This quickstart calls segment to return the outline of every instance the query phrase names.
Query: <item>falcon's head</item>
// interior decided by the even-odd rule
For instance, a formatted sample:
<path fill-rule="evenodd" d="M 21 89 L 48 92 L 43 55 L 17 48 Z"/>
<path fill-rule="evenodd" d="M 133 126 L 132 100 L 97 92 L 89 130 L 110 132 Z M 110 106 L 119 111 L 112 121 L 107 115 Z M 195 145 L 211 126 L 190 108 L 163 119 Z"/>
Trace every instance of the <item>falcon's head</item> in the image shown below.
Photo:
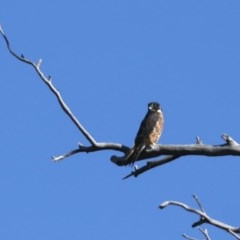
<path fill-rule="evenodd" d="M 152 102 L 148 104 L 148 110 L 152 112 L 161 112 L 162 110 L 160 104 L 156 102 Z"/>

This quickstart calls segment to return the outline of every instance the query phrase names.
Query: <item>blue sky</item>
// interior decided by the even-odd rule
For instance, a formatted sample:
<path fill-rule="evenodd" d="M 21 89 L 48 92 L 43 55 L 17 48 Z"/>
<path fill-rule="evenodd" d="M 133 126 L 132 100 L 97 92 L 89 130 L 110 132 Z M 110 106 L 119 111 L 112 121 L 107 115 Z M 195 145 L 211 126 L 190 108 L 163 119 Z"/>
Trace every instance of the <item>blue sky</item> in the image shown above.
<path fill-rule="evenodd" d="M 122 1 L 50 1 L 8 0 L 1 3 L 0 22 L 14 49 L 20 54 L 35 61 L 43 59 L 42 69 L 47 76 L 51 75 L 54 83 L 73 112 L 96 140 L 103 142 L 117 142 L 131 146 L 140 122 L 146 113 L 148 101 L 157 101 L 161 103 L 165 117 L 165 127 L 160 142 L 164 144 L 182 144 L 195 143 L 195 136 L 200 136 L 206 144 L 222 144 L 221 133 L 229 133 L 236 141 L 240 141 L 239 119 L 240 85 L 240 49 L 239 44 L 240 2 L 236 0 L 228 1 L 204 1 L 182 0 L 158 1 L 154 0 Z M 199 232 L 189 226 L 198 218 L 175 207 L 161 210 L 156 207 L 165 200 L 177 200 L 196 206 L 190 195 L 197 194 L 210 216 L 239 227 L 238 209 L 240 198 L 238 193 L 240 161 L 238 157 L 223 157 L 213 158 L 189 156 L 185 157 L 135 178 L 124 181 L 120 179 L 132 170 L 127 167 L 117 167 L 110 162 L 111 155 L 120 154 L 112 151 L 76 155 L 59 163 L 51 162 L 51 155 L 59 155 L 77 147 L 77 143 L 89 144 L 60 108 L 55 98 L 30 67 L 15 60 L 8 52 L 2 38 L 0 44 L 1 87 L 0 92 L 1 119 L 0 124 L 1 161 L 0 176 L 0 237 L 5 240 L 20 239 L 69 239 L 74 240 L 83 239 L 181 239 L 182 233 L 201 238 Z M 232 237 L 207 225 L 212 239 L 232 239 Z"/>

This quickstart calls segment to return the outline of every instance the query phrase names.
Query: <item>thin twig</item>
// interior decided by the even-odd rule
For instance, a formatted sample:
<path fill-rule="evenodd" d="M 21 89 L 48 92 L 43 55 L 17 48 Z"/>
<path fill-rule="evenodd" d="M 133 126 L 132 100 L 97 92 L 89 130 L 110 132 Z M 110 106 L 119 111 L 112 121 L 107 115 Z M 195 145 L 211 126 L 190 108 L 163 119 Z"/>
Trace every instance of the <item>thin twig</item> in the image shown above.
<path fill-rule="evenodd" d="M 204 236 L 206 240 L 211 240 L 211 239 L 208 233 L 208 230 L 204 228 L 198 228 L 199 230 Z"/>
<path fill-rule="evenodd" d="M 198 240 L 198 239 L 191 237 L 186 234 L 182 234 L 182 236 L 188 240 Z"/>
<path fill-rule="evenodd" d="M 75 154 L 84 152 L 86 153 L 99 151 L 108 150 L 113 150 L 123 152 L 125 155 L 129 150 L 129 148 L 128 147 L 121 144 L 115 143 L 97 143 L 96 145 L 92 146 L 84 146 L 80 144 L 79 143 L 79 148 L 77 149 L 72 150 L 67 153 L 64 154 L 59 156 L 53 156 L 52 159 L 55 162 L 57 162 Z"/>
<path fill-rule="evenodd" d="M 201 211 L 205 213 L 205 211 L 199 199 L 195 193 L 193 196 L 193 197 L 196 201 Z"/>

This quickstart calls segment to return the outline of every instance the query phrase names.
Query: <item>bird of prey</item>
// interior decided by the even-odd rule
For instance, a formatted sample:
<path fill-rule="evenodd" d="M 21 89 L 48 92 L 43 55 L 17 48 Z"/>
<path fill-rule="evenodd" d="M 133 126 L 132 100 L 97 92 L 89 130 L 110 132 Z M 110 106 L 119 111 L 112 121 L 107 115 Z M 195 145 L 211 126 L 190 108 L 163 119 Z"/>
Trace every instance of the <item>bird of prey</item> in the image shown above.
<path fill-rule="evenodd" d="M 134 145 L 124 160 L 128 163 L 126 164 L 134 165 L 134 163 L 138 158 L 143 150 L 147 147 L 152 147 L 156 144 L 160 137 L 162 132 L 163 128 L 164 119 L 162 110 L 160 104 L 156 102 L 152 102 L 148 104 L 148 111 L 141 123 L 138 131 L 136 136 Z"/>

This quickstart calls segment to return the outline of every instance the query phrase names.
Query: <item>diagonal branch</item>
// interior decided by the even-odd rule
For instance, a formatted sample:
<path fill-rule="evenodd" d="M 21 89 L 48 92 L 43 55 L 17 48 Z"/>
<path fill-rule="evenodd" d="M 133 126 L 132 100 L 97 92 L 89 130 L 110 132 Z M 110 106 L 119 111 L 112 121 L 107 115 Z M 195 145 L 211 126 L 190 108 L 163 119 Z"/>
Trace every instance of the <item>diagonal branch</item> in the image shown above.
<path fill-rule="evenodd" d="M 207 213 L 197 209 L 191 207 L 183 203 L 175 201 L 166 201 L 162 203 L 161 203 L 159 207 L 161 209 L 162 209 L 168 206 L 172 205 L 180 207 L 187 211 L 188 211 L 197 215 L 200 217 L 200 220 L 195 223 L 193 223 L 192 227 L 194 227 L 205 223 L 209 224 L 226 231 L 228 232 L 238 239 L 240 239 L 240 227 L 234 227 L 217 220 L 214 219 L 210 217 Z M 196 201 L 196 198 L 195 199 Z"/>
<path fill-rule="evenodd" d="M 200 201 L 197 196 L 197 195 L 194 194 L 193 197 L 196 201 L 198 206 L 199 207 L 201 211 L 205 213 L 205 211 Z"/>
<path fill-rule="evenodd" d="M 135 170 L 133 171 L 128 175 L 123 178 L 123 180 L 124 180 L 132 176 L 136 177 L 141 174 L 151 169 L 162 165 L 170 162 L 174 160 L 175 160 L 181 156 L 175 155 L 170 155 L 160 160 L 156 161 L 148 161 L 143 167 L 139 168 L 136 167 L 136 164 L 135 166 Z"/>
<path fill-rule="evenodd" d="M 113 150 L 123 152 L 125 155 L 129 150 L 130 149 L 126 146 L 121 144 L 115 143 L 96 143 L 95 145 L 89 146 L 84 146 L 81 144 L 79 144 L 79 148 L 69 151 L 69 152 L 59 156 L 53 156 L 52 159 L 55 162 L 62 160 L 66 158 L 75 154 L 84 152 L 86 153 L 99 151 L 106 150 Z"/>
<path fill-rule="evenodd" d="M 211 240 L 209 235 L 207 229 L 197 228 L 200 230 L 198 231 L 202 231 L 201 232 L 204 236 L 206 240 Z"/>
<path fill-rule="evenodd" d="M 4 39 L 6 43 L 7 47 L 9 51 L 14 57 L 23 62 L 32 66 L 39 76 L 52 92 L 56 97 L 61 107 L 65 113 L 69 116 L 72 121 L 86 138 L 93 146 L 97 144 L 97 143 L 90 133 L 88 132 L 78 120 L 71 111 L 70 109 L 64 101 L 59 91 L 53 85 L 50 77 L 47 78 L 41 70 L 40 68 L 42 63 L 42 59 L 39 60 L 38 63 L 34 63 L 34 62 L 30 60 L 25 58 L 23 55 L 19 55 L 15 53 L 12 49 L 9 41 L 7 37 L 3 31 L 1 25 L 0 27 L 0 32 Z"/>

